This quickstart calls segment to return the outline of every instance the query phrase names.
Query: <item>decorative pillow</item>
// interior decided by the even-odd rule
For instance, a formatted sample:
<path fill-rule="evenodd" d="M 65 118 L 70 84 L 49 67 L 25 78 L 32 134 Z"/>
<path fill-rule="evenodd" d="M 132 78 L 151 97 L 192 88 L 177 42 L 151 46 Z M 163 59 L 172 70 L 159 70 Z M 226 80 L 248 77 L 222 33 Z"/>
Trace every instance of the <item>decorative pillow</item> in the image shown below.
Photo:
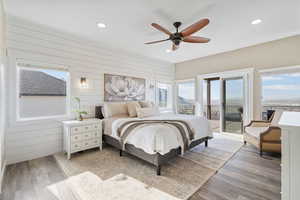
<path fill-rule="evenodd" d="M 160 113 L 158 107 L 154 106 L 155 107 L 143 108 L 138 108 L 136 109 L 137 115 L 140 118 L 155 116 L 158 116 Z"/>
<path fill-rule="evenodd" d="M 127 114 L 128 116 L 128 111 L 127 104 L 125 103 L 117 102 L 119 103 L 112 102 L 114 103 L 110 102 L 105 102 L 104 105 L 104 111 L 103 113 L 105 118 L 107 118 L 122 114 Z"/>
<path fill-rule="evenodd" d="M 140 104 L 142 108 L 147 108 L 155 106 L 154 105 L 154 103 L 150 101 L 139 101 L 139 105 Z"/>
<path fill-rule="evenodd" d="M 139 108 L 141 108 L 141 104 L 140 106 L 139 102 L 135 101 L 131 101 L 133 102 L 128 102 L 127 104 L 129 116 L 132 117 L 137 117 L 137 111 L 135 111 Z"/>

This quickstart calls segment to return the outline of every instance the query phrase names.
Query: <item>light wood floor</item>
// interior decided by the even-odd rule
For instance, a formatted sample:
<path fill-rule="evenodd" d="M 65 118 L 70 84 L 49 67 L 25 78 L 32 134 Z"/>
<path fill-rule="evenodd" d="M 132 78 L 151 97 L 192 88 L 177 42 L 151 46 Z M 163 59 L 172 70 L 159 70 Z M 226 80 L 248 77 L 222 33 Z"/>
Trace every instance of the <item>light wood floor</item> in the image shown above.
<path fill-rule="evenodd" d="M 258 154 L 257 150 L 247 144 L 214 176 L 197 192 L 189 200 L 277 200 L 281 199 L 280 194 L 281 181 L 280 168 L 280 158 L 268 155 L 265 155 L 262 159 Z M 53 196 L 45 189 L 46 186 L 62 180 L 66 178 L 62 171 L 60 169 L 52 156 L 41 158 L 8 166 L 5 174 L 3 192 L 0 198 L 2 200 L 54 200 Z"/>

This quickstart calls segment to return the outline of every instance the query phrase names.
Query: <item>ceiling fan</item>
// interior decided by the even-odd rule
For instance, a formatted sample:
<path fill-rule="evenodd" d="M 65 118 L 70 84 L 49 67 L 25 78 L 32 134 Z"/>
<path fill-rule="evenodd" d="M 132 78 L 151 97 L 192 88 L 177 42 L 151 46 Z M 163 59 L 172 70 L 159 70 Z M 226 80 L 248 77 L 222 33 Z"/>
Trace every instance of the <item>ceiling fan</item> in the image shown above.
<path fill-rule="evenodd" d="M 205 26 L 209 24 L 209 19 L 202 19 L 197 22 L 186 28 L 180 32 L 178 32 L 178 28 L 180 27 L 182 23 L 180 22 L 176 22 L 173 24 L 176 29 L 176 33 L 172 33 L 165 28 L 158 24 L 154 23 L 151 24 L 153 27 L 169 36 L 169 38 L 167 39 L 155 41 L 144 43 L 147 44 L 153 44 L 162 42 L 170 40 L 173 42 L 172 50 L 174 51 L 178 49 L 181 42 L 196 43 L 206 43 L 210 41 L 210 39 L 202 37 L 195 36 L 191 36 L 191 35 L 205 27 Z"/>

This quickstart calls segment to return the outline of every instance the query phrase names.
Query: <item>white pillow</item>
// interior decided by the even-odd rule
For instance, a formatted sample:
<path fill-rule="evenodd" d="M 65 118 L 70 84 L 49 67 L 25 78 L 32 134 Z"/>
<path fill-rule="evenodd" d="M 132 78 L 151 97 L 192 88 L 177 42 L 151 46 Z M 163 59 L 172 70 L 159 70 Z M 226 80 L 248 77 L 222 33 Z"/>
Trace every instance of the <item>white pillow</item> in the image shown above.
<path fill-rule="evenodd" d="M 132 117 L 137 117 L 137 111 L 135 111 L 139 108 L 141 108 L 141 104 L 140 106 L 139 102 L 135 101 L 131 101 L 133 102 L 128 102 L 127 104 L 129 116 Z"/>
<path fill-rule="evenodd" d="M 139 105 L 140 104 L 142 108 L 147 108 L 155 106 L 154 105 L 154 103 L 150 101 L 139 101 Z"/>
<path fill-rule="evenodd" d="M 103 107 L 104 109 L 104 113 L 103 113 L 105 118 L 109 118 L 117 115 L 124 114 L 122 115 L 127 114 L 128 116 L 128 111 L 127 104 L 125 103 L 117 102 L 119 103 L 113 102 L 105 102 Z"/>
<path fill-rule="evenodd" d="M 154 106 L 155 107 L 143 108 L 137 108 L 136 110 L 138 118 L 142 118 L 154 116 L 158 116 L 160 113 L 158 107 Z"/>

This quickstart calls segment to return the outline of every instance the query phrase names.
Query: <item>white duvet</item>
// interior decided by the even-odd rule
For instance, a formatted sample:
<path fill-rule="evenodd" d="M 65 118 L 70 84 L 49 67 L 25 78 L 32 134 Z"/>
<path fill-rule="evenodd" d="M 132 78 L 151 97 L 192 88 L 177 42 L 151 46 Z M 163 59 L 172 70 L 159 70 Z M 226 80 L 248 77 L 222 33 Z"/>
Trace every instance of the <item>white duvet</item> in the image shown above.
<path fill-rule="evenodd" d="M 125 142 L 133 145 L 138 148 L 143 149 L 146 153 L 153 154 L 159 153 L 163 155 L 167 153 L 172 149 L 177 148 L 183 145 L 182 137 L 178 129 L 171 125 L 167 124 L 154 124 L 152 125 L 147 125 L 141 126 L 133 130 L 127 138 Z M 187 122 L 193 130 L 195 134 L 194 140 L 209 136 L 212 137 L 213 135 L 209 123 L 207 119 L 203 117 L 185 115 L 166 114 L 154 117 L 142 118 L 122 118 L 115 120 L 112 124 L 112 137 L 119 139 L 118 135 L 117 130 L 120 125 L 126 121 L 135 120 L 142 120 L 149 119 L 160 120 L 158 119 L 166 120 L 170 120 L 174 119 L 183 120 Z"/>

